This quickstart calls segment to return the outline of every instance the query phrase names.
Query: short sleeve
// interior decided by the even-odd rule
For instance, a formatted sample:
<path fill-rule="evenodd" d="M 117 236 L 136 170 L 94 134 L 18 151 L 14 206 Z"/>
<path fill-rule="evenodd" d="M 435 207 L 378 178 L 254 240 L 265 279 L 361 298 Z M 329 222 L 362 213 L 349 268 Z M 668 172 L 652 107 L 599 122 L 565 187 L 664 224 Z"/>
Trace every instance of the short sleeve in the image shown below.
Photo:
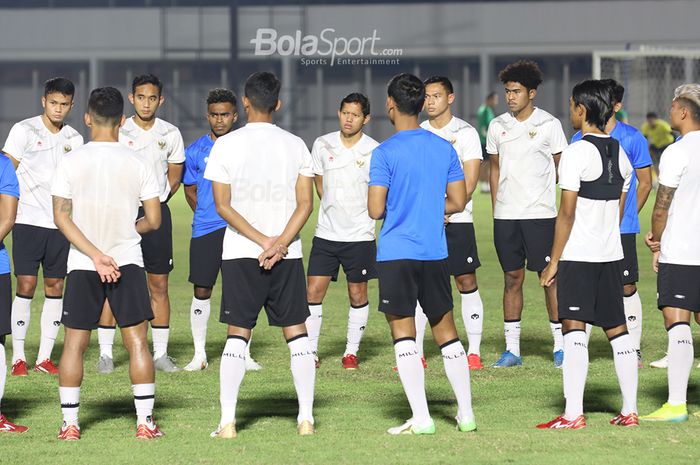
<path fill-rule="evenodd" d="M 378 147 L 373 150 L 370 165 L 369 182 L 369 186 L 381 186 L 389 188 L 391 184 L 391 170 L 387 158 L 387 153 L 380 147 Z"/>
<path fill-rule="evenodd" d="M 630 162 L 629 156 L 622 147 L 620 147 L 619 162 L 619 166 L 621 174 L 624 177 L 623 192 L 628 192 L 631 185 L 634 170 L 632 165 Z"/>
<path fill-rule="evenodd" d="M 478 132 L 473 128 L 468 128 L 462 132 L 459 142 L 459 149 L 458 154 L 461 162 L 463 163 L 469 160 L 482 160 L 483 158 L 482 150 Z"/>
<path fill-rule="evenodd" d="M 224 184 L 231 184 L 232 180 L 227 166 L 226 165 L 226 158 L 225 154 L 226 148 L 223 141 L 217 140 L 212 147 L 204 174 L 204 178 L 216 182 Z"/>
<path fill-rule="evenodd" d="M 197 145 L 193 142 L 185 151 L 185 165 L 183 179 L 183 185 L 193 185 L 197 183 L 197 156 L 199 152 Z"/>
<path fill-rule="evenodd" d="M 323 166 L 320 153 L 322 144 L 320 138 L 317 138 L 313 144 L 311 152 L 313 173 L 316 175 L 322 176 L 324 173 Z"/>
<path fill-rule="evenodd" d="M 554 118 L 550 126 L 550 152 L 552 155 L 560 153 L 565 149 L 568 145 L 561 123 L 557 118 Z"/>
<path fill-rule="evenodd" d="M 686 169 L 689 160 L 683 150 L 677 150 L 677 145 L 671 145 L 664 150 L 661 156 L 660 161 L 658 182 L 666 187 L 675 188 L 679 186 L 681 178 Z"/>
<path fill-rule="evenodd" d="M 65 157 L 59 164 L 55 172 L 51 192 L 52 196 L 55 196 L 67 199 L 72 199 L 72 191 L 69 176 L 68 178 L 69 169 L 68 165 L 69 161 L 69 157 Z"/>
<path fill-rule="evenodd" d="M 161 190 L 156 175 L 155 169 L 151 163 L 143 163 L 141 173 L 141 185 L 140 200 L 143 201 L 160 197 Z"/>
<path fill-rule="evenodd" d="M 171 164 L 180 164 L 185 162 L 184 143 L 180 131 L 176 129 L 171 137 L 172 139 L 172 147 L 170 152 L 167 158 L 167 162 Z"/>
<path fill-rule="evenodd" d="M 647 141 L 641 133 L 637 131 L 635 131 L 631 139 L 628 155 L 634 169 L 639 169 L 651 166 L 652 162 Z"/>
<path fill-rule="evenodd" d="M 7 158 L 3 157 L 1 165 L 2 165 L 0 176 L 0 194 L 10 195 L 19 198 L 20 194 L 18 180 L 12 162 Z"/>
<path fill-rule="evenodd" d="M 12 126 L 2 150 L 6 154 L 11 155 L 16 161 L 21 161 L 25 152 L 28 138 L 25 130 L 19 123 Z"/>
<path fill-rule="evenodd" d="M 498 150 L 499 150 L 497 140 L 497 129 L 495 120 L 492 120 L 489 124 L 487 133 L 486 144 L 486 151 L 488 154 L 495 155 L 499 153 Z"/>
<path fill-rule="evenodd" d="M 563 149 L 561 157 L 558 167 L 559 187 L 564 190 L 578 192 L 580 188 L 581 175 L 576 158 L 576 148 L 572 146 Z"/>
<path fill-rule="evenodd" d="M 464 180 L 464 172 L 460 161 L 456 151 L 450 145 L 450 162 L 447 182 L 449 183 Z"/>
<path fill-rule="evenodd" d="M 299 175 L 307 177 L 314 177 L 314 173 L 312 157 L 306 145 L 303 140 L 299 139 L 299 148 L 301 156 L 301 161 L 299 169 Z"/>

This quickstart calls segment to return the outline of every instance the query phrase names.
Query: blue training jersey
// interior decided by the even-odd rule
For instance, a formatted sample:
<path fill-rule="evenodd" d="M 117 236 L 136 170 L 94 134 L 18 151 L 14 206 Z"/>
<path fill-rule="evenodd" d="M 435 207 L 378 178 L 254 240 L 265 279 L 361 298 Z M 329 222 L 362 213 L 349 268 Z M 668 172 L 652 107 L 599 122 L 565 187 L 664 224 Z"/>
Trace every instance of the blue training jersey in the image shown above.
<path fill-rule="evenodd" d="M 217 212 L 214 202 L 211 181 L 204 179 L 204 175 L 210 152 L 214 144 L 208 133 L 198 139 L 186 148 L 185 153 L 186 157 L 183 185 L 197 185 L 197 201 L 192 224 L 192 237 L 199 237 L 227 226 L 226 222 Z"/>
<path fill-rule="evenodd" d="M 629 158 L 631 164 L 635 170 L 651 166 L 652 162 L 648 147 L 648 142 L 641 132 L 632 126 L 618 120 L 610 135 L 619 142 Z M 640 224 L 637 209 L 636 180 L 636 173 L 633 171 L 630 185 L 625 202 L 622 221 L 620 225 L 620 230 L 621 234 L 635 234 L 640 232 Z M 571 143 L 578 141 L 582 138 L 581 131 L 579 131 L 571 138 Z"/>
<path fill-rule="evenodd" d="M 16 176 L 15 169 L 8 157 L 0 155 L 0 194 L 8 195 L 19 198 L 20 194 L 18 180 Z M 11 272 L 11 269 L 9 255 L 5 247 L 4 243 L 0 240 L 0 274 L 6 274 Z"/>
<path fill-rule="evenodd" d="M 445 259 L 447 255 L 444 221 L 445 197 L 447 184 L 464 178 L 463 170 L 455 150 L 448 141 L 423 128 L 398 132 L 374 149 L 370 166 L 370 186 L 383 186 L 388 189 L 384 219 L 379 236 L 377 251 L 377 261 L 407 259 L 427 261 Z"/>

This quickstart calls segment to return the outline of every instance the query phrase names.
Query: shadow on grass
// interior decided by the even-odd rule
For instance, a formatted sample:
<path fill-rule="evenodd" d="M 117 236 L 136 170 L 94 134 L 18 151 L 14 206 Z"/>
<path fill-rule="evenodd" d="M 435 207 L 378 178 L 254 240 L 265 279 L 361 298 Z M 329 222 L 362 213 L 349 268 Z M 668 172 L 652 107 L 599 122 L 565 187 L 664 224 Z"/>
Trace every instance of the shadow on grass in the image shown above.
<path fill-rule="evenodd" d="M 25 417 L 29 416 L 31 411 L 38 407 L 43 406 L 38 402 L 36 397 L 22 396 L 11 396 L 2 399 L 2 414 L 12 419 L 19 417 Z"/>
<path fill-rule="evenodd" d="M 361 363 L 369 361 L 377 356 L 383 351 L 388 350 L 391 346 L 391 339 L 388 328 L 386 334 L 382 336 L 365 335 L 362 340 L 358 354 Z M 328 343 L 321 345 L 320 353 L 319 355 L 321 360 L 328 359 L 337 359 L 339 362 L 343 355 L 346 347 L 346 341 L 343 337 L 342 339 L 335 339 Z"/>
<path fill-rule="evenodd" d="M 257 397 L 239 402 L 237 406 L 236 421 L 236 429 L 240 431 L 252 427 L 257 423 L 270 417 L 281 418 L 287 418 L 292 425 L 296 425 L 299 405 L 296 397 L 284 395 L 273 396 Z M 314 399 L 314 409 L 323 409 L 326 405 L 326 401 L 322 399 Z"/>

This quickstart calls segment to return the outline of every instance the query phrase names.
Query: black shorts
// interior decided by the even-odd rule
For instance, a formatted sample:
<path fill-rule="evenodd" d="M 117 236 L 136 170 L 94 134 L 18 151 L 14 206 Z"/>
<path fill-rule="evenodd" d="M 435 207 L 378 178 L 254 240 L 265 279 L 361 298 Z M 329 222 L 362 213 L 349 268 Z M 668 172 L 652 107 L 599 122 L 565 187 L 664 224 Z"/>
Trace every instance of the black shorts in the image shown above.
<path fill-rule="evenodd" d="M 11 333 L 11 321 L 12 299 L 12 289 L 10 273 L 6 273 L 4 274 L 0 274 L 0 337 L 4 336 Z"/>
<path fill-rule="evenodd" d="M 490 161 L 489 160 L 490 155 L 487 151 L 486 149 L 486 145 L 481 145 L 482 151 L 482 159 L 483 159 L 482 163 L 486 163 Z"/>
<path fill-rule="evenodd" d="M 97 328 L 105 300 L 109 302 L 113 314 L 120 327 L 127 327 L 136 325 L 144 321 L 152 320 L 153 316 L 144 269 L 134 264 L 120 266 L 121 276 L 116 283 L 102 283 L 96 271 L 76 270 L 70 272 L 66 281 L 63 305 L 63 313 L 61 321 L 66 327 L 85 330 L 93 330 Z"/>
<path fill-rule="evenodd" d="M 261 308 L 265 308 L 268 320 L 270 326 L 286 327 L 304 323 L 310 314 L 306 297 L 306 284 L 302 259 L 285 259 L 275 265 L 271 270 L 267 271 L 260 267 L 257 259 L 242 258 L 222 261 L 222 293 L 220 321 L 226 324 L 248 329 L 254 328 Z"/>
<path fill-rule="evenodd" d="M 216 282 L 221 265 L 223 246 L 223 240 L 227 228 L 224 227 L 204 235 L 195 238 L 191 238 L 190 245 L 190 259 L 189 282 L 198 287 L 212 288 Z"/>
<path fill-rule="evenodd" d="M 441 260 L 425 261 L 405 259 L 377 262 L 379 280 L 379 311 L 388 314 L 411 317 L 415 316 L 416 303 L 419 302 L 429 320 L 435 320 L 453 309 L 453 303 L 450 280 L 449 267 L 447 259 Z"/>
<path fill-rule="evenodd" d="M 161 224 L 159 229 L 148 233 L 142 236 L 141 245 L 145 269 L 147 273 L 156 274 L 169 274 L 173 267 L 172 221 L 169 206 L 165 203 L 161 203 Z M 138 218 L 144 217 L 143 207 L 139 207 Z"/>
<path fill-rule="evenodd" d="M 65 278 L 67 271 L 67 262 L 70 245 L 68 241 L 58 229 L 47 228 L 24 224 L 14 224 L 12 236 L 12 251 L 14 272 L 15 276 L 37 276 L 40 263 L 43 269 L 44 278 Z"/>
<path fill-rule="evenodd" d="M 639 280 L 636 240 L 636 234 L 632 233 L 627 234 L 621 234 L 621 241 L 623 249 L 624 257 L 622 265 L 622 281 L 623 285 L 634 284 Z"/>
<path fill-rule="evenodd" d="M 657 300 L 658 308 L 661 309 L 668 307 L 678 308 L 697 313 L 700 312 L 700 266 L 680 265 L 664 263 L 660 263 L 657 276 L 657 288 L 658 296 Z"/>
<path fill-rule="evenodd" d="M 612 262 L 598 263 L 565 261 L 559 262 L 557 277 L 558 316 L 560 320 L 568 319 L 586 322 L 604 328 L 612 328 L 626 323 L 623 300 L 622 274 L 621 272 L 622 260 Z"/>
<path fill-rule="evenodd" d="M 445 228 L 448 251 L 448 262 L 450 274 L 454 276 L 458 276 L 470 273 L 475 273 L 476 269 L 480 267 L 474 227 L 473 223 L 448 223 Z"/>
<path fill-rule="evenodd" d="M 549 262 L 553 242 L 556 218 L 548 218 L 546 219 L 534 219 L 510 220 L 494 219 L 494 242 L 499 261 L 504 272 L 514 271 L 524 268 L 527 260 L 527 270 L 541 272 Z"/>
<path fill-rule="evenodd" d="M 330 276 L 333 281 L 337 281 L 339 267 L 342 266 L 348 282 L 353 283 L 361 283 L 377 277 L 376 264 L 376 241 L 346 242 L 331 241 L 314 236 L 308 264 L 308 276 Z"/>

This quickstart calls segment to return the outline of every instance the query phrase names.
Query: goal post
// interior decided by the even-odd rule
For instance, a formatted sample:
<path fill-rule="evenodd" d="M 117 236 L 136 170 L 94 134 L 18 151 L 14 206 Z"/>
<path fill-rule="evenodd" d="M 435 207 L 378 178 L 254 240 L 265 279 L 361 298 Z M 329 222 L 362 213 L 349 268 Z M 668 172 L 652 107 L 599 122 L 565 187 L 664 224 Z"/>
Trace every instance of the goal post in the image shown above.
<path fill-rule="evenodd" d="M 674 89 L 681 84 L 700 81 L 700 50 L 676 49 L 642 49 L 632 51 L 594 51 L 592 59 L 592 73 L 594 79 L 613 78 L 625 87 L 625 94 L 622 107 L 628 112 L 631 125 L 639 126 L 644 121 L 646 113 L 654 112 L 666 120 Z"/>

